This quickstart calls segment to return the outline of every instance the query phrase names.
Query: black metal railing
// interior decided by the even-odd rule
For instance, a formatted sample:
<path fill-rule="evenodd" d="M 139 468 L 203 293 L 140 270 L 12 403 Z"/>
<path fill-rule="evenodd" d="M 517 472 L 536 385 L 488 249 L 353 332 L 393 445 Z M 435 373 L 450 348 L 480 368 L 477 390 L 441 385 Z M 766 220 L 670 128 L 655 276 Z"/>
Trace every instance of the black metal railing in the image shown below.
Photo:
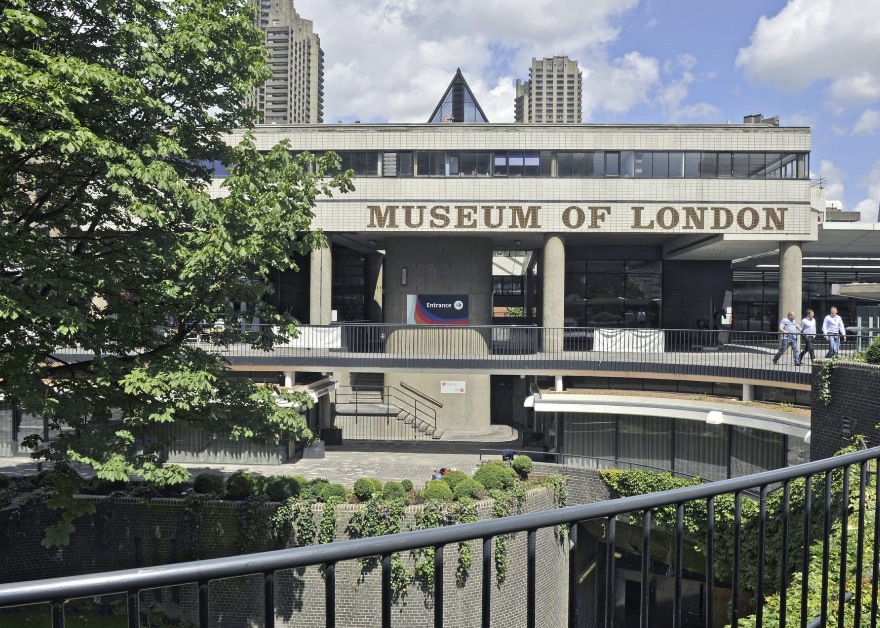
<path fill-rule="evenodd" d="M 126 594 L 129 626 L 137 626 L 142 594 L 145 590 L 197 583 L 199 625 L 210 626 L 212 602 L 209 584 L 215 580 L 254 574 L 263 579 L 263 617 L 253 617 L 253 624 L 274 627 L 276 608 L 291 591 L 275 588 L 275 575 L 278 570 L 322 566 L 326 626 L 337 626 L 338 577 L 337 566 L 344 561 L 378 556 L 381 567 L 381 609 L 377 618 L 361 617 L 390 627 L 396 610 L 391 587 L 392 554 L 434 547 L 433 624 L 443 626 L 446 598 L 456 594 L 444 589 L 445 549 L 473 539 L 482 543 L 479 603 L 472 606 L 469 625 L 491 626 L 494 613 L 509 615 L 518 609 L 498 608 L 491 556 L 494 541 L 505 535 L 525 534 L 522 589 L 518 597 L 525 627 L 537 625 L 539 560 L 536 539 L 539 532 L 563 525 L 567 533 L 567 567 L 553 570 L 553 583 L 566 580 L 568 626 L 605 625 L 674 626 L 697 625 L 685 605 L 684 579 L 695 579 L 692 548 L 699 544 L 701 560 L 698 625 L 709 627 L 728 624 L 807 626 L 819 618 L 821 626 L 836 618 L 837 625 L 877 625 L 880 534 L 880 474 L 875 473 L 880 447 L 782 469 L 669 491 L 471 523 L 308 547 L 138 569 L 0 585 L 0 608 L 37 603 L 50 603 L 53 627 L 63 627 L 67 600 L 118 593 Z M 656 599 L 659 578 L 669 579 L 663 590 L 672 591 L 668 607 Z M 697 530 L 685 527 L 686 512 L 703 517 L 704 527 Z M 776 494 L 778 510 L 768 508 L 769 486 L 781 485 Z M 717 594 L 724 589 L 730 602 L 722 608 Z M 747 491 L 759 496 L 749 511 Z M 623 592 L 621 577 L 635 573 Z M 747 523 L 744 511 L 757 513 Z M 584 579 L 599 578 L 586 588 Z M 663 555 L 656 555 L 659 540 Z"/>
<path fill-rule="evenodd" d="M 775 332 L 635 328 L 631 329 L 583 327 L 548 328 L 529 326 L 432 326 L 364 323 L 321 326 L 301 326 L 299 337 L 275 345 L 269 352 L 250 344 L 253 339 L 273 334 L 250 330 L 239 334 L 227 329 L 221 334 L 199 334 L 192 336 L 195 344 L 217 350 L 236 366 L 311 366 L 355 368 L 393 368 L 419 370 L 429 368 L 447 368 L 519 373 L 526 371 L 612 372 L 665 373 L 798 384 L 807 385 L 810 380 L 809 360 L 795 367 L 790 349 L 776 365 L 772 360 L 780 346 L 782 334 Z M 839 350 L 840 357 L 851 357 L 868 343 L 874 330 L 846 337 Z M 820 335 L 812 339 L 817 359 L 828 353 L 829 340 Z M 71 359 L 88 354 L 79 348 L 59 348 L 57 353 Z M 798 348 L 804 344 L 799 336 Z"/>

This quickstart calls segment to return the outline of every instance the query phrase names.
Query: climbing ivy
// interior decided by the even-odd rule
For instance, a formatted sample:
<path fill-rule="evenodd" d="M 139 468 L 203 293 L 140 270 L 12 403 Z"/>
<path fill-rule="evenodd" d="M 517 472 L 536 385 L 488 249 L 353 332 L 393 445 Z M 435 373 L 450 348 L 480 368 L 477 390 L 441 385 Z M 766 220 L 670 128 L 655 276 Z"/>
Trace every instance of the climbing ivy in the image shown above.
<path fill-rule="evenodd" d="M 341 497 L 331 496 L 324 504 L 319 526 L 318 539 L 318 544 L 327 544 L 333 542 L 335 535 L 337 521 L 336 508 L 342 501 Z"/>
<path fill-rule="evenodd" d="M 463 588 L 467 580 L 472 562 L 472 547 L 473 541 L 464 541 L 459 543 L 459 558 L 456 570 L 456 585 Z M 475 503 L 469 499 L 464 499 L 459 501 L 458 512 L 457 511 L 459 523 L 468 523 L 477 521 L 477 513 Z"/>
<path fill-rule="evenodd" d="M 405 508 L 404 501 L 395 499 L 385 501 L 379 496 L 374 496 L 366 504 L 362 510 L 353 513 L 348 525 L 348 532 L 352 538 L 368 538 L 401 532 L 401 522 Z M 391 591 L 396 596 L 401 596 L 405 594 L 412 579 L 412 575 L 398 552 L 391 555 Z M 379 563 L 377 557 L 369 557 L 358 560 L 363 572 L 371 570 Z"/>
<path fill-rule="evenodd" d="M 555 508 L 565 508 L 568 498 L 568 481 L 565 475 L 559 474 L 551 474 L 546 478 L 545 483 L 552 491 L 554 504 Z M 565 524 L 560 524 L 555 527 L 557 538 L 562 543 L 567 533 L 568 529 Z"/>
<path fill-rule="evenodd" d="M 495 538 L 495 548 L 494 559 L 496 571 L 496 583 L 499 585 L 503 583 L 506 578 L 509 564 L 508 545 L 508 537 L 511 535 L 497 535 Z M 502 518 L 510 515 L 510 506 L 508 495 L 502 491 L 495 489 L 488 494 L 494 501 L 492 512 L 492 518 Z"/>
<path fill-rule="evenodd" d="M 265 499 L 258 497 L 247 497 L 236 504 L 236 515 L 238 526 L 238 549 L 240 553 L 246 553 L 254 549 L 261 532 L 264 528 L 264 509 Z"/>
<path fill-rule="evenodd" d="M 820 370 L 819 399 L 826 406 L 830 404 L 832 400 L 832 392 L 831 381 L 833 368 L 834 368 L 839 360 L 839 358 L 834 358 L 824 361 Z"/>

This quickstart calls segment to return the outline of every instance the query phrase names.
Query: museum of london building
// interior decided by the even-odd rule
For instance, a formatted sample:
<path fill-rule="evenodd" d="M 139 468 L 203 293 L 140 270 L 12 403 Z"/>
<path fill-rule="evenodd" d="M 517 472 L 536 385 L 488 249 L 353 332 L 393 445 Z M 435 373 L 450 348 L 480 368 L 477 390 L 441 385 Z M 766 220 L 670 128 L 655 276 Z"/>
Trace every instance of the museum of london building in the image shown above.
<path fill-rule="evenodd" d="M 363 323 L 492 326 L 506 307 L 521 305 L 523 317 L 517 321 L 546 329 L 643 327 L 668 330 L 732 324 L 733 261 L 778 251 L 780 312 L 801 311 L 802 243 L 817 240 L 817 216 L 824 207 L 823 193 L 809 181 L 810 130 L 806 128 L 785 128 L 759 121 L 755 123 L 712 125 L 556 125 L 460 123 L 261 126 L 255 132 L 257 148 L 263 151 L 286 139 L 294 153 L 335 151 L 355 174 L 353 192 L 317 200 L 313 226 L 325 232 L 331 245 L 301 261 L 301 273 L 277 273 L 273 278 L 275 304 L 309 325 Z M 463 395 L 443 395 L 444 430 L 478 434 L 489 427 L 496 391 L 490 371 L 463 372 L 446 364 L 435 369 L 403 370 L 381 369 L 385 383 L 402 384 L 438 399 L 442 381 L 462 383 Z M 496 270 L 499 258 L 513 255 L 522 257 L 522 273 L 506 278 Z M 344 383 L 352 382 L 350 373 L 334 370 L 333 376 Z"/>

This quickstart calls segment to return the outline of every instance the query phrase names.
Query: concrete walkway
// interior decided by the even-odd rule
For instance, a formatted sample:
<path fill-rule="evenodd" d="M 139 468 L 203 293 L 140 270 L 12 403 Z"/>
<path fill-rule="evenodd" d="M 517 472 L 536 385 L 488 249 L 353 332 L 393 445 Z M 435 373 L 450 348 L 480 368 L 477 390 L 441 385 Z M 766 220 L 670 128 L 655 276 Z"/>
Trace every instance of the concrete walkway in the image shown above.
<path fill-rule="evenodd" d="M 227 476 L 238 470 L 264 475 L 301 475 L 308 479 L 321 478 L 350 487 L 360 477 L 373 477 L 384 481 L 409 479 L 417 486 L 423 486 L 431 477 L 434 471 L 442 467 L 455 468 L 470 474 L 478 467 L 481 449 L 497 450 L 487 457 L 500 458 L 500 450 L 507 448 L 518 449 L 522 439 L 516 429 L 498 424 L 485 434 L 469 436 L 470 440 L 448 441 L 346 441 L 340 446 L 327 447 L 324 459 L 305 459 L 283 465 L 183 464 L 193 475 L 210 470 Z M 0 458 L 0 473 L 20 475 L 37 473 L 37 463 L 26 457 Z M 83 475 L 94 475 L 83 470 Z"/>

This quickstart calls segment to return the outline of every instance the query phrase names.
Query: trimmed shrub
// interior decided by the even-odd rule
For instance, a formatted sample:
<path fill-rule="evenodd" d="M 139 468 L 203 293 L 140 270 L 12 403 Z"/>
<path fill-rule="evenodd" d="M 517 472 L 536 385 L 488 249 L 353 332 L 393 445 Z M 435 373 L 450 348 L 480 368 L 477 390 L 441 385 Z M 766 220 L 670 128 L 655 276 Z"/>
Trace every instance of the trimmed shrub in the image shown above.
<path fill-rule="evenodd" d="M 369 501 L 375 493 L 381 493 L 382 489 L 382 483 L 380 480 L 373 478 L 359 478 L 354 484 L 353 491 L 356 497 L 362 502 Z"/>
<path fill-rule="evenodd" d="M 225 484 L 223 476 L 217 473 L 209 472 L 205 472 L 196 476 L 193 485 L 194 492 L 198 494 L 214 494 L 222 496 L 224 492 Z"/>
<path fill-rule="evenodd" d="M 297 497 L 300 493 L 300 485 L 296 478 L 291 476 L 273 476 L 267 480 L 265 488 L 265 493 L 268 498 L 273 501 L 280 502 L 286 501 L 289 497 Z"/>
<path fill-rule="evenodd" d="M 329 480 L 322 478 L 314 478 L 314 479 L 306 481 L 304 485 L 301 485 L 300 496 L 303 500 L 310 501 L 318 501 L 321 491 L 325 485 L 329 484 Z"/>
<path fill-rule="evenodd" d="M 452 491 L 448 484 L 442 480 L 429 480 L 421 494 L 423 500 L 428 501 L 436 501 L 441 502 L 452 501 L 453 497 Z"/>
<path fill-rule="evenodd" d="M 318 501 L 325 503 L 329 501 L 330 499 L 335 498 L 343 502 L 348 500 L 348 491 L 343 485 L 335 483 L 327 483 L 322 485 L 318 495 Z"/>
<path fill-rule="evenodd" d="M 226 480 L 225 495 L 227 499 L 236 500 L 241 500 L 258 495 L 258 483 L 256 477 L 249 473 L 242 471 L 236 471 Z"/>
<path fill-rule="evenodd" d="M 405 492 L 409 492 L 413 491 L 414 487 L 414 486 L 413 482 L 409 479 L 405 479 L 401 481 L 401 484 Z"/>
<path fill-rule="evenodd" d="M 873 339 L 871 343 L 865 352 L 865 358 L 867 363 L 872 364 L 880 364 L 880 335 L 876 335 Z"/>
<path fill-rule="evenodd" d="M 122 480 L 106 480 L 96 476 L 91 478 L 80 491 L 86 494 L 106 496 L 119 491 L 126 491 L 129 487 L 129 482 Z M 44 482 L 39 485 L 44 485 Z"/>
<path fill-rule="evenodd" d="M 451 470 L 446 475 L 442 476 L 442 480 L 446 482 L 450 487 L 453 491 L 460 482 L 468 478 L 467 474 L 461 471 L 457 470 Z"/>
<path fill-rule="evenodd" d="M 0 474 L 0 490 L 4 490 L 8 488 L 12 484 L 12 480 L 9 476 L 4 474 Z"/>
<path fill-rule="evenodd" d="M 382 493 L 384 499 L 392 499 L 405 500 L 406 496 L 406 492 L 400 482 L 390 481 L 385 484 Z"/>
<path fill-rule="evenodd" d="M 503 490 L 512 486 L 518 481 L 516 472 L 502 461 L 492 461 L 485 464 L 479 468 L 473 477 L 488 490 L 498 489 Z"/>
<path fill-rule="evenodd" d="M 453 492 L 454 499 L 458 501 L 465 498 L 478 499 L 485 489 L 481 483 L 471 478 L 466 478 L 457 484 Z"/>
<path fill-rule="evenodd" d="M 516 455 L 512 461 L 511 466 L 518 475 L 523 478 L 527 477 L 533 471 L 533 461 L 528 455 Z"/>

